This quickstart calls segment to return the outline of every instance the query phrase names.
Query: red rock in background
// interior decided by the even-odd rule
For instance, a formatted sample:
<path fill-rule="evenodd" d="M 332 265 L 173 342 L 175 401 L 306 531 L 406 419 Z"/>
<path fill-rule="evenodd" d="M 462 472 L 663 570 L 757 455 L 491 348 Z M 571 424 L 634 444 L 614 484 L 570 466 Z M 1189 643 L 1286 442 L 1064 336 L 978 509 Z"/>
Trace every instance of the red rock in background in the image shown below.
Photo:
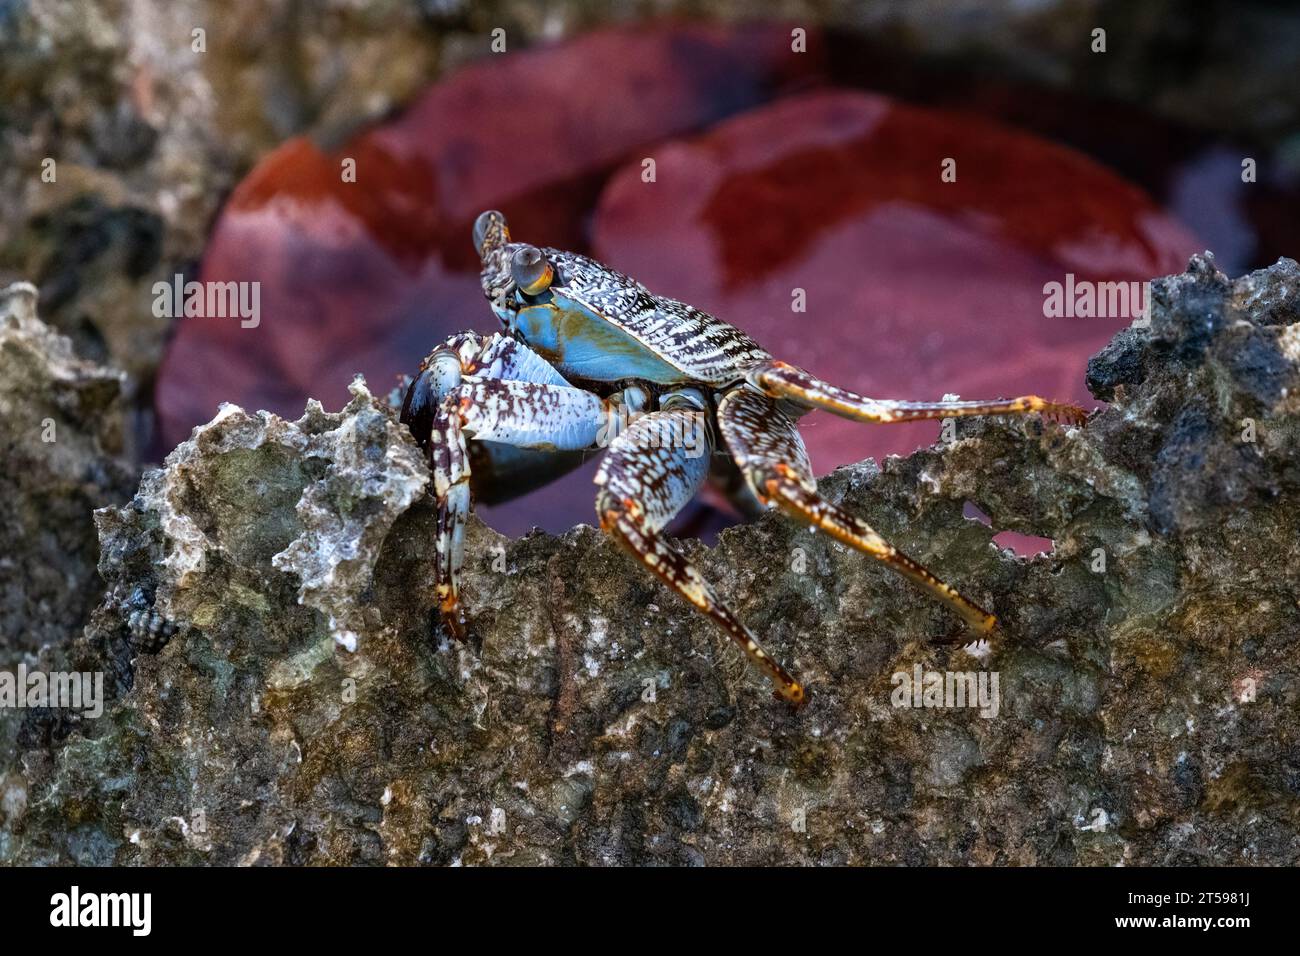
<path fill-rule="evenodd" d="M 305 138 L 293 139 L 264 159 L 234 191 L 214 230 L 201 270 L 202 281 L 260 281 L 261 321 L 257 328 L 242 329 L 237 319 L 182 318 L 159 371 L 155 397 L 163 453 L 187 437 L 193 426 L 210 420 L 223 400 L 296 418 L 309 395 L 341 406 L 353 373 L 362 371 L 375 392 L 387 391 L 399 373 L 412 373 L 435 343 L 462 329 L 494 330 L 496 323 L 481 295 L 470 234 L 473 219 L 485 208 L 503 209 L 517 234 L 539 244 L 584 250 L 586 221 L 609 171 L 664 139 L 697 130 L 816 76 L 818 56 L 791 53 L 789 28 L 775 25 L 735 26 L 641 25 L 600 31 L 561 45 L 484 58 L 449 76 L 393 121 L 359 135 L 327 154 Z M 497 525 L 514 533 L 538 523 L 555 528 L 593 519 L 589 472 L 582 501 L 569 490 L 544 489 L 505 513 Z M 343 182 L 343 159 L 356 161 L 356 182 Z"/>
<path fill-rule="evenodd" d="M 261 325 L 245 330 L 233 319 L 183 319 L 160 372 L 156 396 L 165 449 L 228 401 L 296 417 L 309 395 L 340 405 L 356 370 L 381 392 L 450 332 L 496 326 L 478 289 L 469 225 L 482 208 L 502 208 L 518 236 L 537 243 L 588 251 L 660 291 L 707 309 L 753 333 L 773 352 L 840 384 L 878 396 L 923 399 L 953 392 L 972 398 L 1027 392 L 1082 399 L 1083 364 L 1125 320 L 1044 319 L 1042 285 L 1065 277 L 1139 280 L 1181 269 L 1196 243 L 1139 190 L 1077 153 L 989 122 L 906 106 L 864 93 L 826 92 L 764 102 L 817 80 L 820 67 L 812 54 L 792 55 L 785 27 L 641 27 L 598 32 L 565 44 L 481 61 L 449 77 L 398 118 L 328 154 L 298 138 L 267 157 L 235 191 L 214 232 L 200 278 L 261 282 Z M 816 413 L 805 430 L 819 473 L 869 454 L 904 453 L 932 439 L 938 425 L 867 427 Z M 514 503 L 484 510 L 487 521 L 512 534 L 537 524 L 556 531 L 592 518 L 591 467 Z M 940 182 L 942 158 L 957 159 L 957 183 Z M 641 158 L 656 158 L 656 182 L 641 182 Z M 791 312 L 791 289 L 806 290 L 807 313 Z M 343 158 L 356 159 L 357 183 L 342 181 Z"/>
<path fill-rule="evenodd" d="M 1044 318 L 1044 284 L 1074 274 L 1079 281 L 1143 280 L 1184 269 L 1188 255 L 1200 249 L 1194 238 L 1133 186 L 1080 154 L 982 119 L 917 108 L 859 92 L 819 92 L 781 100 L 728 121 L 702 136 L 658 148 L 656 183 L 643 183 L 638 170 L 624 169 L 605 187 L 593 226 L 594 254 L 661 293 L 683 299 L 745 329 L 772 352 L 834 383 L 877 397 L 932 401 L 949 392 L 971 399 L 1034 393 L 1093 406 L 1082 377 L 1087 359 L 1130 319 Z M 804 434 L 819 475 L 869 455 L 906 454 L 938 437 L 937 421 L 872 427 L 817 412 L 804 419 Z M 956 182 L 941 181 L 941 162 L 956 159 Z M 806 314 L 792 311 L 792 289 L 806 294 Z"/>

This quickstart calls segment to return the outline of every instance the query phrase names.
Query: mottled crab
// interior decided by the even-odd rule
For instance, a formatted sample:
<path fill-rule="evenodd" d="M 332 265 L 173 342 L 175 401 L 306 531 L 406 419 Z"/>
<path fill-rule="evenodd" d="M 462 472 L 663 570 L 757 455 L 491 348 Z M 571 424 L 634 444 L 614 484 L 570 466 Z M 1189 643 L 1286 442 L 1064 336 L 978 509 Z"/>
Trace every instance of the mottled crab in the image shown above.
<path fill-rule="evenodd" d="M 573 468 L 592 450 L 607 451 L 596 477 L 599 525 L 680 596 L 716 622 L 773 684 L 776 696 L 798 707 L 808 699 L 805 688 L 770 656 L 688 559 L 661 531 L 709 480 L 747 514 L 774 507 L 883 562 L 951 608 L 979 636 L 991 632 L 997 619 L 884 540 L 869 525 L 819 496 L 797 420 L 816 407 L 861 422 L 887 423 L 958 416 L 1040 412 L 1077 424 L 1085 412 L 1031 395 L 996 401 L 905 402 L 873 399 L 836 387 L 774 357 L 743 332 L 685 303 L 653 294 L 632 278 L 579 254 L 513 242 L 502 214 L 487 210 L 474 223 L 473 240 L 482 262 L 481 286 L 501 324 L 499 333 L 459 333 L 434 349 L 407 390 L 400 417 L 428 456 L 438 511 L 435 574 L 441 617 L 455 637 L 464 638 L 466 621 L 459 597 L 465 523 L 474 498 L 493 502 L 518 495 Z"/>

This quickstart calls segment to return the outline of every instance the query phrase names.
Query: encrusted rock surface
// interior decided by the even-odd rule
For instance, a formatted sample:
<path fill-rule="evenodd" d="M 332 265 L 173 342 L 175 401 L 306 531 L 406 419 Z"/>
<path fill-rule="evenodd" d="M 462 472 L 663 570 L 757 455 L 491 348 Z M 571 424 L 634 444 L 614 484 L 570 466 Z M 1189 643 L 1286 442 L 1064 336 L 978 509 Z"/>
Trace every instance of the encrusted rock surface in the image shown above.
<path fill-rule="evenodd" d="M 77 637 L 104 593 L 96 568 L 99 553 L 92 510 L 129 500 L 137 475 L 119 459 L 123 428 L 120 394 L 124 376 L 118 371 L 78 358 L 69 341 L 46 326 L 36 315 L 37 290 L 25 282 L 0 288 L 0 668 L 11 669 L 24 661 L 33 666 L 50 663 Z M 9 763 L 20 719 L 16 711 L 0 708 L 0 769 Z"/>
<path fill-rule="evenodd" d="M 773 701 L 731 646 L 591 527 L 509 541 L 476 521 L 469 526 L 466 596 L 477 641 L 467 647 L 430 636 L 432 519 L 421 457 L 387 408 L 358 381 L 346 409 L 328 414 L 313 404 L 297 423 L 227 407 L 144 479 L 133 502 L 97 512 L 108 597 L 68 656 L 78 667 L 108 670 L 114 698 L 101 719 L 63 726 L 49 712 L 26 715 L 24 752 L 8 771 L 0 861 L 120 863 L 793 863 L 1294 864 L 1300 861 L 1300 711 L 1297 699 L 1300 573 L 1300 274 L 1289 259 L 1233 283 L 1198 256 L 1187 273 L 1155 282 L 1151 328 L 1125 331 L 1089 366 L 1091 388 L 1112 404 L 1079 430 L 1031 420 L 959 421 L 955 443 L 836 471 L 821 488 L 1001 617 L 1003 628 L 991 646 L 962 648 L 948 613 L 860 555 L 774 516 L 724 533 L 717 548 L 687 547 L 773 651 L 811 684 L 812 702 L 798 714 Z M 922 669 L 997 672 L 999 711 L 894 707 L 892 674 Z M 989 541 L 1003 528 L 1053 538 L 1052 554 L 1020 560 Z M 962 517 L 968 501 L 991 517 L 992 527 Z"/>

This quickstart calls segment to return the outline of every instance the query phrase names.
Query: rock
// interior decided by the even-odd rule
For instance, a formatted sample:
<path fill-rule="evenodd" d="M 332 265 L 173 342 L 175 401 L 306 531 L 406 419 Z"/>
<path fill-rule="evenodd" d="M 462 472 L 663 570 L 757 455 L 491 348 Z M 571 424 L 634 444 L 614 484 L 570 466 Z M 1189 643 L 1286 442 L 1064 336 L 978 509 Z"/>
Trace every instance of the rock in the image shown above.
<path fill-rule="evenodd" d="M 0 474 L 0 669 L 54 660 L 78 636 L 104 593 L 96 571 L 99 549 L 91 513 L 94 509 L 128 501 L 137 476 L 120 458 L 124 425 L 121 403 L 122 373 L 77 357 L 69 340 L 53 331 L 36 316 L 37 289 L 26 282 L 0 289 L 0 447 L 4 452 Z M 0 707 L 0 768 L 12 755 L 20 714 Z"/>
<path fill-rule="evenodd" d="M 78 358 L 67 339 L 50 330 L 36 315 L 37 290 L 28 283 L 17 283 L 0 290 L 0 444 L 5 450 L 5 466 L 0 472 L 0 653 L 8 665 L 16 654 L 36 652 L 44 644 L 63 644 L 85 623 L 89 610 L 99 603 L 100 583 L 94 571 L 99 550 L 90 511 L 128 498 L 136 476 L 116 457 L 121 451 L 124 424 L 119 399 L 124 376 L 118 371 Z"/>
<path fill-rule="evenodd" d="M 0 859 L 7 863 L 694 864 L 988 863 L 1053 864 L 1296 863 L 1300 728 L 1295 705 L 1300 475 L 1294 383 L 1300 360 L 1295 264 L 1287 261 L 1232 283 L 1198 257 L 1186 274 L 1159 281 L 1150 331 L 1126 334 L 1091 374 L 1113 403 L 1078 430 L 1029 419 L 960 421 L 955 443 L 838 470 L 822 489 L 1001 617 L 993 643 L 963 645 L 947 612 L 862 556 L 773 515 L 723 533 L 717 549 L 686 545 L 737 611 L 811 687 L 811 704 L 796 713 L 775 702 L 730 644 L 591 527 L 510 541 L 471 521 L 465 590 L 475 641 L 463 646 L 430 636 L 432 511 L 419 454 L 390 411 L 358 381 L 341 413 L 311 405 L 296 423 L 228 406 L 145 477 L 133 502 L 97 512 L 108 596 L 70 658 L 117 675 L 104 717 L 62 729 L 29 714 L 26 750 L 7 776 Z M 903 681 L 932 671 L 983 674 L 985 707 L 915 707 Z M 1001 528 L 1053 538 L 1053 553 L 1030 561 L 990 544 Z M 961 517 L 968 501 L 991 517 L 992 527 Z M 1233 342 L 1251 341 L 1251 361 L 1233 364 Z M 1244 441 L 1236 416 L 1249 410 L 1256 440 Z"/>
<path fill-rule="evenodd" d="M 1298 433 L 1289 418 L 1300 411 L 1300 340 L 1296 323 L 1300 310 L 1300 277 L 1295 260 L 1281 259 L 1276 265 L 1233 282 L 1215 268 L 1212 255 L 1194 256 L 1186 273 L 1152 282 L 1149 332 L 1136 329 L 1123 332 L 1089 364 L 1088 381 L 1096 396 L 1136 410 L 1123 421 L 1108 412 L 1094 426 L 1116 440 L 1108 442 L 1111 459 L 1136 473 L 1148 486 L 1150 514 L 1154 529 L 1168 534 L 1222 521 L 1225 509 L 1278 499 L 1297 476 L 1293 451 Z"/>

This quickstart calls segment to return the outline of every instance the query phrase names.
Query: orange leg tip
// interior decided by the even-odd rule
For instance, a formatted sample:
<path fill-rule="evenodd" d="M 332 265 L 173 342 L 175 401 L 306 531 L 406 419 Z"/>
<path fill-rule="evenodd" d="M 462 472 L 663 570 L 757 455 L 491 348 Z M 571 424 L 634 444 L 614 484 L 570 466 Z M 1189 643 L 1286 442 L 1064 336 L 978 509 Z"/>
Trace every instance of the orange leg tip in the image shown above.
<path fill-rule="evenodd" d="M 445 593 L 440 596 L 439 605 L 439 610 L 442 621 L 455 640 L 466 641 L 467 633 L 465 617 L 456 595 L 451 593 Z"/>
<path fill-rule="evenodd" d="M 1089 413 L 1081 407 L 1068 403 L 1050 403 L 1045 410 L 1050 416 L 1074 426 L 1082 426 L 1086 421 Z"/>
<path fill-rule="evenodd" d="M 801 709 L 808 701 L 809 695 L 802 685 L 795 682 L 788 686 L 780 688 L 774 691 L 773 696 L 778 699 L 786 701 L 795 710 Z"/>

